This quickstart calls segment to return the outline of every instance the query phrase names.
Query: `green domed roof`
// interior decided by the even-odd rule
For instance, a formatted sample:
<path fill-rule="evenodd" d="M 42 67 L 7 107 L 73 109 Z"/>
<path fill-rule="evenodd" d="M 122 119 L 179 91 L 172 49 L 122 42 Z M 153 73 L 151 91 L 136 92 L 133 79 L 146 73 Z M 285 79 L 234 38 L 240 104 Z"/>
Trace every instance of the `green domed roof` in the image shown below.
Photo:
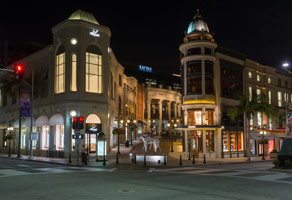
<path fill-rule="evenodd" d="M 196 13 L 196 14 L 192 21 L 190 23 L 187 30 L 187 34 L 197 31 L 204 31 L 209 32 L 209 29 L 207 24 L 203 19 L 198 9 Z"/>
<path fill-rule="evenodd" d="M 68 19 L 71 20 L 81 20 L 89 22 L 95 24 L 99 25 L 99 24 L 93 15 L 93 14 L 80 10 L 75 11 Z"/>

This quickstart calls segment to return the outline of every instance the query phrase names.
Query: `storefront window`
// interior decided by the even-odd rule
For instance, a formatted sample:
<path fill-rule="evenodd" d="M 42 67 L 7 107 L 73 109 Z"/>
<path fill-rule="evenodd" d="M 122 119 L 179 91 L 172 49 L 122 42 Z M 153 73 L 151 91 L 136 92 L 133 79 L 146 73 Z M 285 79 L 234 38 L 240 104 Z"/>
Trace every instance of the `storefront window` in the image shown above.
<path fill-rule="evenodd" d="M 200 110 L 196 110 L 198 111 L 188 111 L 188 125 L 202 125 L 202 111 Z"/>
<path fill-rule="evenodd" d="M 64 125 L 56 125 L 56 149 L 59 150 L 64 150 Z"/>
<path fill-rule="evenodd" d="M 96 134 L 85 134 L 85 148 L 88 148 L 89 147 L 88 151 L 90 152 L 88 153 L 95 153 L 96 151 Z"/>
<path fill-rule="evenodd" d="M 230 142 L 229 141 L 230 137 L 229 136 L 229 132 L 228 131 L 224 131 L 223 134 L 223 151 L 229 151 L 230 147 Z"/>
<path fill-rule="evenodd" d="M 244 139 L 243 136 L 243 132 L 238 132 L 238 142 L 237 140 L 238 147 L 238 151 L 243 151 L 244 150 L 243 147 L 243 143 Z"/>
<path fill-rule="evenodd" d="M 191 143 L 192 151 L 194 155 L 198 155 L 198 152 L 203 152 L 203 142 L 202 131 L 191 131 Z"/>
<path fill-rule="evenodd" d="M 21 135 L 21 149 L 24 149 L 26 145 L 26 128 L 22 128 Z"/>
<path fill-rule="evenodd" d="M 49 147 L 49 126 L 42 126 L 42 130 L 41 145 L 41 149 L 48 149 Z"/>
<path fill-rule="evenodd" d="M 214 152 L 214 131 L 206 131 L 206 151 L 209 152 Z"/>
<path fill-rule="evenodd" d="M 235 131 L 223 131 L 223 150 L 224 152 L 233 151 L 237 151 L 237 144 L 238 146 L 238 151 L 240 151 L 244 150 L 243 147 L 243 132 L 238 132 L 238 138 L 237 136 L 237 132 Z"/>
<path fill-rule="evenodd" d="M 230 143 L 231 151 L 237 151 L 236 138 L 236 132 L 235 131 L 231 131 L 230 134 Z"/>

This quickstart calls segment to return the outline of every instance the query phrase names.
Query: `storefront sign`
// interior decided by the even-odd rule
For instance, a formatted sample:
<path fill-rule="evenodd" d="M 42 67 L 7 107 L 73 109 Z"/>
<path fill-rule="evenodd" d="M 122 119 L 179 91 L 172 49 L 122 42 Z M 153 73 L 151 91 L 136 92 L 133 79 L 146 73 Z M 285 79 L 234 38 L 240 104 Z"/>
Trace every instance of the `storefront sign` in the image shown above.
<path fill-rule="evenodd" d="M 30 117 L 30 90 L 28 89 L 21 89 L 20 92 L 20 115 L 24 117 Z"/>
<path fill-rule="evenodd" d="M 102 141 L 98 141 L 98 148 L 97 155 L 99 156 L 103 156 L 105 152 L 105 156 L 106 154 L 106 142 Z"/>
<path fill-rule="evenodd" d="M 100 131 L 101 133 L 101 127 L 102 129 L 101 124 L 90 123 L 86 123 L 86 133 L 95 134 L 99 133 Z"/>
<path fill-rule="evenodd" d="M 139 70 L 142 71 L 148 72 L 151 73 L 152 72 L 152 68 L 148 66 L 140 65 L 139 66 Z"/>
<path fill-rule="evenodd" d="M 89 34 L 93 36 L 94 37 L 100 37 L 100 34 L 98 32 L 100 31 L 97 29 L 93 29 Z"/>

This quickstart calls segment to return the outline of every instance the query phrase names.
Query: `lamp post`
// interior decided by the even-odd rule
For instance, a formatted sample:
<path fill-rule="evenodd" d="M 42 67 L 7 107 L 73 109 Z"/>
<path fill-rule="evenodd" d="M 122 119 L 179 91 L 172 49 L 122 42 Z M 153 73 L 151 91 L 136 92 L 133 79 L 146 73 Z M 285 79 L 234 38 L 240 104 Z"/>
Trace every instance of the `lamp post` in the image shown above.
<path fill-rule="evenodd" d="M 118 126 L 118 130 L 120 127 L 120 123 L 124 123 L 122 122 L 124 121 L 117 118 L 115 120 L 115 124 L 119 125 Z M 119 136 L 119 132 L 118 135 L 118 149 L 117 154 L 120 154 L 120 145 Z"/>
<path fill-rule="evenodd" d="M 263 137 L 262 152 L 263 150 L 262 155 L 262 160 L 265 160 L 264 151 L 265 140 L 265 136 L 267 133 L 268 132 L 264 129 L 265 130 L 261 130 L 260 133 Z"/>
<path fill-rule="evenodd" d="M 72 126 L 73 118 L 77 116 L 77 112 L 75 110 L 71 110 L 70 113 L 70 126 L 71 124 L 70 129 L 70 149 L 69 153 L 70 151 L 69 156 L 69 163 L 73 162 L 71 160 L 71 155 L 72 151 L 71 153 L 72 149 Z"/>

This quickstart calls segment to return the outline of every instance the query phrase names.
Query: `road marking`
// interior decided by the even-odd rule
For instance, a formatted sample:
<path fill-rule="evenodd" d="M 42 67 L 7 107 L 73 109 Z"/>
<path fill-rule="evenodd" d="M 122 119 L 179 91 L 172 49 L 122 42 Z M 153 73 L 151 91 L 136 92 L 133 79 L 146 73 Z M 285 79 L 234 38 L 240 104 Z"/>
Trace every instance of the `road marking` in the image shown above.
<path fill-rule="evenodd" d="M 16 166 L 23 167 L 32 167 L 28 165 L 19 164 Z"/>
<path fill-rule="evenodd" d="M 150 173 L 154 171 L 156 169 L 154 168 L 149 168 L 148 172 L 150 172 Z"/>
<path fill-rule="evenodd" d="M 109 169 L 108 172 L 113 172 L 118 169 L 116 168 L 111 168 L 113 169 Z"/>

